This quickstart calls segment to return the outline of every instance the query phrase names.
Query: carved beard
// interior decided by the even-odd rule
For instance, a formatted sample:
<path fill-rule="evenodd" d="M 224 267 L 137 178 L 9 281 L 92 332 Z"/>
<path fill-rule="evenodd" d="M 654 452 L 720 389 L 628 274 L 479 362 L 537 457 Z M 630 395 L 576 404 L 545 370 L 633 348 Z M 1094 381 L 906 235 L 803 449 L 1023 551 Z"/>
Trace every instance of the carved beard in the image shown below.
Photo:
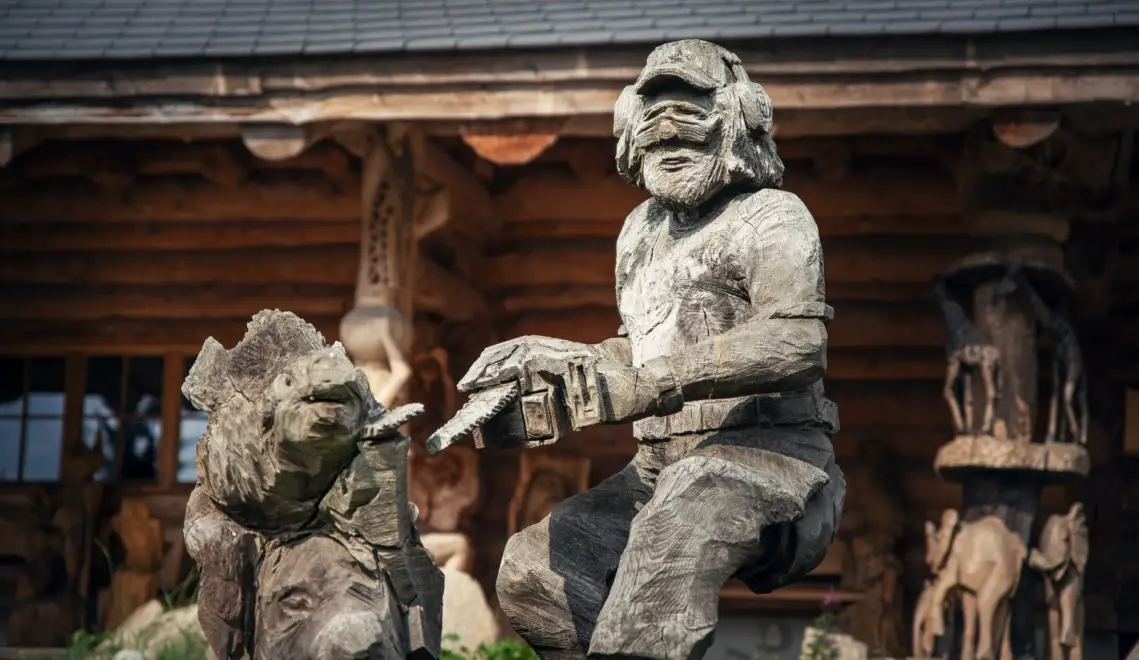
<path fill-rule="evenodd" d="M 643 177 L 645 187 L 652 196 L 672 211 L 679 213 L 693 210 L 722 190 L 727 182 L 727 170 L 724 162 L 711 143 L 697 147 L 689 146 L 658 145 L 647 150 L 643 163 Z"/>

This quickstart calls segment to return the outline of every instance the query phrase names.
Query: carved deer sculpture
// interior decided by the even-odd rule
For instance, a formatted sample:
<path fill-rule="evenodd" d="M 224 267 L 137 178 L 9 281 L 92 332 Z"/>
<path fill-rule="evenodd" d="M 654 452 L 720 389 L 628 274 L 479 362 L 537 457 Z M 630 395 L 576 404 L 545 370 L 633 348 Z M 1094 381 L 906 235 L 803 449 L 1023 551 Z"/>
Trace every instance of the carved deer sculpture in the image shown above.
<path fill-rule="evenodd" d="M 944 278 L 939 277 L 934 279 L 934 289 L 947 324 L 947 368 L 943 395 L 950 409 L 956 432 L 960 434 L 975 433 L 992 434 L 995 404 L 1000 395 L 1000 373 L 1001 353 L 969 319 L 961 305 L 949 296 Z M 983 418 L 979 429 L 974 427 L 972 403 L 972 374 L 977 371 L 983 379 L 986 397 Z M 963 398 L 959 401 L 955 390 L 961 380 Z"/>

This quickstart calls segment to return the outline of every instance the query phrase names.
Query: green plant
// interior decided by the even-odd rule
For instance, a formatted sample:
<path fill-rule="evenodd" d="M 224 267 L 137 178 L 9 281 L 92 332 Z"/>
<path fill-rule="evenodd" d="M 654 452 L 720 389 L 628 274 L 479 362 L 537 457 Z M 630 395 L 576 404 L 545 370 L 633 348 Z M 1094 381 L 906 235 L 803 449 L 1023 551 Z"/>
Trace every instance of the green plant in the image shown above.
<path fill-rule="evenodd" d="M 458 650 L 444 649 L 441 654 L 440 660 L 538 660 L 537 654 L 527 645 L 512 638 L 505 638 L 490 644 L 481 644 L 472 652 L 467 646 L 460 646 Z M 451 634 L 444 636 L 443 642 L 458 642 L 458 635 Z"/>
<path fill-rule="evenodd" d="M 72 634 L 64 654 L 65 660 L 84 660 L 94 657 L 98 654 L 106 653 L 108 658 L 123 648 L 121 647 L 109 632 L 95 632 L 87 630 L 77 630 Z"/>
<path fill-rule="evenodd" d="M 838 632 L 833 613 L 824 611 L 811 625 L 819 631 L 807 648 L 805 657 L 810 660 L 836 660 L 840 651 L 832 640 L 831 635 Z"/>

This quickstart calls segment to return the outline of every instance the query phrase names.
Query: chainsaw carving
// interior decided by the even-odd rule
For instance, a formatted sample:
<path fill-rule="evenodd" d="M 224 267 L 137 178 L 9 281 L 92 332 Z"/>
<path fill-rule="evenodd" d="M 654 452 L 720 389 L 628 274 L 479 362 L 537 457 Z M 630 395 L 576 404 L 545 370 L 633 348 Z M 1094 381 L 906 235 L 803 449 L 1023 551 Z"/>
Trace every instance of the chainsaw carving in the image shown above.
<path fill-rule="evenodd" d="M 125 550 L 125 561 L 113 573 L 108 620 L 108 628 L 116 628 L 134 612 L 157 595 L 161 582 L 164 542 L 163 526 L 160 520 L 151 516 L 147 502 L 141 499 L 124 499 L 119 513 L 112 521 L 112 525 Z"/>
<path fill-rule="evenodd" d="M 1032 550 L 1028 558 L 1029 566 L 1043 574 L 1047 602 L 1051 660 L 1082 660 L 1084 625 L 1083 583 L 1089 552 L 1088 529 L 1082 504 L 1074 503 L 1066 515 L 1053 515 L 1048 518 L 1041 533 L 1039 547 Z"/>
<path fill-rule="evenodd" d="M 947 369 L 943 395 L 949 406 L 957 434 L 992 434 L 995 404 L 1000 395 L 999 386 L 1000 351 L 988 341 L 980 331 L 968 318 L 962 306 L 949 296 L 944 279 L 937 277 L 934 282 L 934 289 L 947 324 Z M 973 413 L 970 398 L 972 394 L 972 376 L 974 372 L 979 373 L 983 381 L 986 396 L 983 419 L 979 429 L 974 426 Z M 961 385 L 962 401 L 958 400 L 956 389 Z"/>
<path fill-rule="evenodd" d="M 418 404 L 388 411 L 371 396 L 365 374 L 354 368 L 339 343 L 328 347 L 319 333 L 294 314 L 272 310 L 255 314 L 242 341 L 228 351 L 211 337 L 205 343 L 183 387 L 184 396 L 209 415 L 208 427 L 198 446 L 198 482 L 186 507 L 185 542 L 201 573 L 199 620 L 215 654 L 222 660 L 287 658 L 405 658 L 410 654 L 439 657 L 442 576 L 418 540 L 406 491 L 407 438 L 398 433 L 400 426 L 423 410 Z"/>
<path fill-rule="evenodd" d="M 951 509 L 944 512 L 940 529 L 936 534 L 937 550 L 933 562 L 937 575 L 929 605 L 930 617 L 929 634 L 935 637 L 944 636 L 946 629 L 943 613 L 948 593 L 958 589 L 964 617 L 964 634 L 961 658 L 981 660 L 1012 660 L 1009 633 L 1011 599 L 1018 587 L 1027 552 L 1025 545 L 998 517 L 990 516 L 970 522 L 960 522 L 958 512 Z"/>
<path fill-rule="evenodd" d="M 783 170 L 771 137 L 772 105 L 762 87 L 750 81 L 738 57 L 712 43 L 686 39 L 654 49 L 637 81 L 622 92 L 614 112 L 618 170 L 632 184 L 647 189 L 652 197 L 628 214 L 616 246 L 616 300 L 627 333 L 594 346 L 532 335 L 486 348 L 457 387 L 472 394 L 463 409 L 428 441 L 433 452 L 471 435 L 479 446 L 537 447 L 588 425 L 632 423 L 641 448 L 627 468 L 591 489 L 558 503 L 547 517 L 514 535 L 507 544 L 498 576 L 498 600 L 516 630 L 544 657 L 616 656 L 699 659 L 708 648 L 717 621 L 719 591 L 731 577 L 740 578 L 756 592 L 769 592 L 811 571 L 823 560 L 840 518 L 845 485 L 828 436 L 837 430 L 837 409 L 823 394 L 827 323 L 834 311 L 825 302 L 821 246 L 814 218 L 795 195 L 780 190 Z"/>
<path fill-rule="evenodd" d="M 1007 295 L 1018 288 L 1027 296 L 1035 317 L 1040 325 L 1051 333 L 1055 340 L 1052 369 L 1050 405 L 1045 443 L 1069 440 L 1086 446 L 1089 421 L 1086 380 L 1083 360 L 1079 342 L 1062 306 L 1054 310 L 1045 302 L 1019 267 L 1012 266 L 996 290 L 999 295 Z M 1063 421 L 1059 421 L 1061 405 L 1063 410 Z"/>

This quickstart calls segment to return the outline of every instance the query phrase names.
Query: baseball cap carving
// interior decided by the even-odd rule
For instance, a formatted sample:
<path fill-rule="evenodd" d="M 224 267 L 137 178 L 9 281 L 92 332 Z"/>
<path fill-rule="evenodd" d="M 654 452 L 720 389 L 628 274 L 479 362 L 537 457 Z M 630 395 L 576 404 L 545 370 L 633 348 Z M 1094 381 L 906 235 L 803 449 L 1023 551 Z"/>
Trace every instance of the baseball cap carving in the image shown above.
<path fill-rule="evenodd" d="M 638 94 L 648 93 L 654 85 L 668 79 L 678 79 L 697 89 L 706 91 L 720 88 L 737 81 L 730 65 L 740 65 L 738 57 L 717 45 L 701 40 L 690 39 L 663 44 L 652 51 L 647 59 L 646 65 L 633 87 Z"/>

